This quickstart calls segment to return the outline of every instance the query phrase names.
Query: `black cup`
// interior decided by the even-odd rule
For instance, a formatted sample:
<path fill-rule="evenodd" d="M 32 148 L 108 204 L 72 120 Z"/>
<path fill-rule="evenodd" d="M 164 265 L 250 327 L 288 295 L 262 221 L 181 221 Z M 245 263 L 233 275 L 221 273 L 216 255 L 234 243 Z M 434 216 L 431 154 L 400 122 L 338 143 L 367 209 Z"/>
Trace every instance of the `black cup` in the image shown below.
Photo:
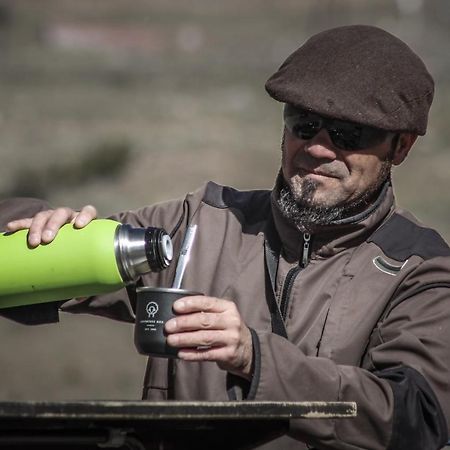
<path fill-rule="evenodd" d="M 134 339 L 135 345 L 139 353 L 152 356 L 172 358 L 177 356 L 178 349 L 167 344 L 164 329 L 165 323 L 170 319 L 175 317 L 172 306 L 175 301 L 182 297 L 202 294 L 195 292 L 181 289 L 142 287 L 136 288 L 136 315 Z"/>

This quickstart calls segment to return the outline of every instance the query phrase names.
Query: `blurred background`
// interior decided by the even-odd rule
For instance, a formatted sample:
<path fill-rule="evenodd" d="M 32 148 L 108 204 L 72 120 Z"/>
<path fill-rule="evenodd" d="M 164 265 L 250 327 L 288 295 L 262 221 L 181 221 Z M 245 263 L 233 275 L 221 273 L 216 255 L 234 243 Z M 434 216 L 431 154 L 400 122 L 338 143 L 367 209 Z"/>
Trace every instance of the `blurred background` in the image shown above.
<path fill-rule="evenodd" d="M 301 0 L 196 0 L 184 1 L 148 0 L 1 0 L 0 11 L 0 197 L 30 196 L 48 199 L 54 206 L 67 205 L 77 208 L 86 203 L 95 204 L 102 215 L 184 195 L 209 179 L 240 188 L 272 188 L 280 159 L 281 105 L 267 97 L 263 84 L 287 56 L 313 33 L 335 26 L 360 23 L 381 26 L 406 41 L 423 58 L 436 81 L 436 94 L 427 135 L 419 140 L 406 163 L 394 171 L 398 204 L 414 211 L 418 218 L 435 227 L 450 241 L 449 177 L 450 173 L 450 56 L 450 2 L 446 0 Z M 146 359 L 133 348 L 132 326 L 99 318 L 61 314 L 61 324 L 29 327 L 0 319 L 0 400 L 139 399 Z"/>

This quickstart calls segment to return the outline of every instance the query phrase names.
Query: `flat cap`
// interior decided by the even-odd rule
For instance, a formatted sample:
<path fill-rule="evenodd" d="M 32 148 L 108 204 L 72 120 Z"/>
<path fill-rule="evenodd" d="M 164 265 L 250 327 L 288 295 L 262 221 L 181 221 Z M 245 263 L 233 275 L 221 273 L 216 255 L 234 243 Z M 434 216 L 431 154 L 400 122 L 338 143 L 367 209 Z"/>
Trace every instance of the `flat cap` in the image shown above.
<path fill-rule="evenodd" d="M 330 29 L 315 35 L 308 40 L 297 50 L 288 57 L 275 74 L 268 79 L 265 87 L 270 96 L 277 100 L 333 118 L 350 121 L 390 131 L 408 131 L 422 135 L 426 133 L 428 115 L 434 92 L 434 82 L 423 62 L 404 42 L 391 34 L 377 27 L 361 25 L 354 25 Z"/>

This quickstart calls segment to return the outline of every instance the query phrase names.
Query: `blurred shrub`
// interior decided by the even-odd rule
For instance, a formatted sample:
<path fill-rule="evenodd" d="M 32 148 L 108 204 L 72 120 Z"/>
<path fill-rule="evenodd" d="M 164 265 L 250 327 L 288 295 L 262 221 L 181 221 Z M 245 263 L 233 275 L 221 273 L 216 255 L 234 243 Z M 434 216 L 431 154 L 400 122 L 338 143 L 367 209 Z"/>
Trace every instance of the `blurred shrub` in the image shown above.
<path fill-rule="evenodd" d="M 19 169 L 14 176 L 14 181 L 10 189 L 2 193 L 2 197 L 28 196 L 43 198 L 47 198 L 52 190 L 62 187 L 66 188 L 75 187 L 98 179 L 110 180 L 121 176 L 126 170 L 132 158 L 131 144 L 124 140 L 110 140 L 101 142 L 84 152 L 79 160 L 69 163 L 52 163 L 44 168 L 33 168 L 29 167 Z"/>

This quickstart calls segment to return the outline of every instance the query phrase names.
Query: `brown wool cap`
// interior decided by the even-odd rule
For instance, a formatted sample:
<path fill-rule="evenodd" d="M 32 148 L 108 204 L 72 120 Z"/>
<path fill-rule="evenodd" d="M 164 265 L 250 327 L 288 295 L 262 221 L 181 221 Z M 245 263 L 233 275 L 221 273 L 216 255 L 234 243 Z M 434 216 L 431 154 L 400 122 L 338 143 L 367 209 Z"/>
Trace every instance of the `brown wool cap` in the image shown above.
<path fill-rule="evenodd" d="M 270 96 L 277 100 L 333 118 L 350 121 L 390 131 L 410 131 L 423 136 L 426 132 L 428 112 L 433 99 L 434 89 L 434 82 L 421 59 L 402 41 L 386 31 L 373 26 L 355 25 L 331 29 L 315 35 L 286 59 L 277 72 L 268 79 L 265 87 Z"/>

